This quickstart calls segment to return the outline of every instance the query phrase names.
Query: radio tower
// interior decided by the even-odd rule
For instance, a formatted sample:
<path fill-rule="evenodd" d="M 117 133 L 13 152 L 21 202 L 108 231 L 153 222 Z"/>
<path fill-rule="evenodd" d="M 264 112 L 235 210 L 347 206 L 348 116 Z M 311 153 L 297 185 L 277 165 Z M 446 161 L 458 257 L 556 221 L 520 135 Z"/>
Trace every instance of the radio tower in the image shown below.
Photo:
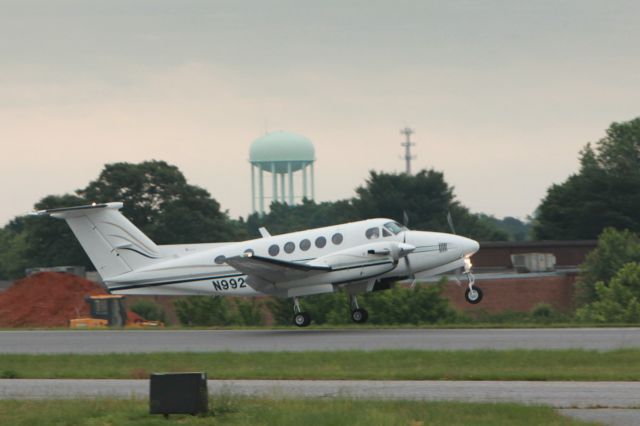
<path fill-rule="evenodd" d="M 408 175 L 411 175 L 411 160 L 416 157 L 411 155 L 411 146 L 415 146 L 415 143 L 411 142 L 410 138 L 414 131 L 414 130 L 408 127 L 406 127 L 399 132 L 404 135 L 405 135 L 406 141 L 400 144 L 405 148 L 405 153 L 404 158 L 406 165 L 406 169 L 405 173 Z"/>

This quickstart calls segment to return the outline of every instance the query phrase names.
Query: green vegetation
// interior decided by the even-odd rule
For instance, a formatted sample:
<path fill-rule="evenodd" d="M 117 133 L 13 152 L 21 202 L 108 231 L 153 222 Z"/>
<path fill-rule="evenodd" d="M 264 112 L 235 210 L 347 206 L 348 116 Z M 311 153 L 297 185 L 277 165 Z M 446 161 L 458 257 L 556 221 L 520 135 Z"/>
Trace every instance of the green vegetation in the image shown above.
<path fill-rule="evenodd" d="M 358 327 L 405 326 L 488 327 L 521 326 L 535 326 L 557 324 L 568 325 L 575 322 L 572 314 L 560 312 L 547 303 L 541 303 L 533 307 L 530 312 L 520 312 L 506 311 L 498 313 L 491 313 L 480 310 L 470 313 L 463 313 L 452 309 L 441 293 L 445 280 L 438 284 L 418 286 L 413 289 L 402 287 L 394 287 L 389 290 L 364 294 L 359 297 L 359 301 L 370 313 L 369 323 Z M 177 315 L 182 325 L 202 327 L 221 326 L 263 326 L 267 317 L 273 318 L 277 326 L 291 326 L 293 301 L 286 299 L 265 299 L 261 300 L 202 296 L 183 297 L 175 303 Z M 301 301 L 302 308 L 313 315 L 312 326 L 354 326 L 350 318 L 346 293 L 341 292 L 307 297 Z"/>
<path fill-rule="evenodd" d="M 597 381 L 617 380 L 640 381 L 640 349 L 623 349 L 604 352 L 580 350 L 519 350 L 425 351 L 409 350 L 308 352 L 216 353 L 155 353 L 151 354 L 49 355 L 0 354 L 0 364 L 16 378 L 80 378 L 117 379 L 146 378 L 150 372 L 173 371 L 206 371 L 211 379 L 361 379 L 384 380 L 574 380 Z"/>
<path fill-rule="evenodd" d="M 563 183 L 551 186 L 537 210 L 534 226 L 534 234 L 539 239 L 595 239 L 607 226 L 619 229 L 628 229 L 634 232 L 640 232 L 640 148 L 640 117 L 627 122 L 614 123 L 607 129 L 606 136 L 593 145 L 587 144 L 580 155 L 581 170 L 576 174 L 572 175 Z"/>
<path fill-rule="evenodd" d="M 588 255 L 585 262 L 581 266 L 580 278 L 578 284 L 578 304 L 581 305 L 595 301 L 597 297 L 596 292 L 596 282 L 608 283 L 625 264 L 632 262 L 640 262 L 640 237 L 636 234 L 627 230 L 619 231 L 612 228 L 608 228 L 603 231 L 598 240 L 597 248 Z"/>
<path fill-rule="evenodd" d="M 164 322 L 166 321 L 164 312 L 160 305 L 150 300 L 138 300 L 130 306 L 130 310 L 139 315 L 143 318 L 147 320 L 154 321 L 160 321 Z"/>
<path fill-rule="evenodd" d="M 49 425 L 87 426 L 92 425 L 206 425 L 334 425 L 343 424 L 368 426 L 373 425 L 478 425 L 582 425 L 586 423 L 564 417 L 550 407 L 530 406 L 502 403 L 479 403 L 363 400 L 343 399 L 288 399 L 246 398 L 223 396 L 210 400 L 210 413 L 200 416 L 173 415 L 167 420 L 161 416 L 148 414 L 148 402 L 137 399 L 122 400 L 110 399 L 84 400 L 50 400 L 40 401 L 16 400 L 0 401 L 0 424 L 20 426 Z"/>
<path fill-rule="evenodd" d="M 577 310 L 576 317 L 580 320 L 605 323 L 616 322 L 636 323 L 640 322 L 640 264 L 636 263 L 628 263 L 619 270 L 609 283 L 601 282 L 597 282 L 595 290 L 596 294 L 595 301 Z"/>
<path fill-rule="evenodd" d="M 437 324 L 461 322 L 463 317 L 450 308 L 447 301 L 441 294 L 445 280 L 436 285 L 417 286 L 413 289 L 396 287 L 386 291 L 368 293 L 359 297 L 360 304 L 368 309 L 370 323 L 375 325 L 386 324 Z M 351 323 L 349 312 L 348 298 L 345 293 L 334 293 L 305 298 L 301 303 L 305 310 L 312 313 L 314 324 L 347 324 Z M 292 303 L 288 300 L 274 299 L 270 307 L 277 324 L 290 324 L 292 315 L 291 310 Z"/>
<path fill-rule="evenodd" d="M 228 325 L 251 326 L 263 325 L 263 319 L 261 306 L 262 302 L 254 298 L 246 298 L 248 299 L 236 298 L 231 299 L 219 296 L 193 296 L 181 298 L 175 302 L 176 313 L 179 319 L 181 324 L 191 326 L 224 326 Z"/>

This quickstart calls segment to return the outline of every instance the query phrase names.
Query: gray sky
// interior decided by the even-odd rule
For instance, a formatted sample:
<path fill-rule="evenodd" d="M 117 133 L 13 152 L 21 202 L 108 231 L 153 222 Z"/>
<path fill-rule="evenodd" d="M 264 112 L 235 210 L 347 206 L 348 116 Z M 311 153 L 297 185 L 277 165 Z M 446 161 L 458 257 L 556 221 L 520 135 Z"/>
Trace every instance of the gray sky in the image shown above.
<path fill-rule="evenodd" d="M 628 120 L 640 115 L 640 2 L 634 1 L 354 1 L 23 1 L 0 1 L 0 224 L 29 209 L 42 196 L 72 192 L 96 178 L 105 162 L 161 159 L 178 166 L 192 183 L 206 188 L 234 217 L 250 211 L 250 170 L 247 162 L 250 143 L 267 129 L 295 131 L 310 138 L 316 145 L 316 193 L 319 201 L 352 197 L 354 188 L 364 182 L 369 170 L 402 171 L 399 128 L 409 125 L 417 130 L 414 169 L 426 167 L 443 171 L 461 202 L 477 212 L 524 217 L 533 212 L 550 184 L 561 182 L 578 168 L 578 152 L 586 142 L 600 139 L 611 122 Z"/>

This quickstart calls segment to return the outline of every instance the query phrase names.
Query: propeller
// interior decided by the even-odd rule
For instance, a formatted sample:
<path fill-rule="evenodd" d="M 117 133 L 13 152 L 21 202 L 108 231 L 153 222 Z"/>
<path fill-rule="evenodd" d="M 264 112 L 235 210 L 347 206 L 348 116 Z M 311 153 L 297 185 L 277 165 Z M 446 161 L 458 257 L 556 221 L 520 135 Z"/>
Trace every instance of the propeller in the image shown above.
<path fill-rule="evenodd" d="M 447 214 L 447 221 L 452 233 L 452 234 L 457 235 L 454 225 L 451 213 L 451 212 L 450 208 Z M 461 286 L 461 276 L 463 271 L 462 267 L 456 269 L 454 275 L 457 286 Z M 466 266 L 466 261 L 465 264 Z"/>
<path fill-rule="evenodd" d="M 412 280 L 410 288 L 413 289 L 417 283 L 417 279 L 413 270 L 410 263 L 409 256 L 410 252 L 408 252 L 403 256 L 409 273 L 409 277 Z M 408 228 L 409 221 L 409 217 L 406 211 L 407 210 L 403 210 L 403 225 Z M 403 243 L 406 244 L 407 230 L 405 230 L 403 234 Z"/>
<path fill-rule="evenodd" d="M 451 211 L 449 210 L 447 214 L 447 221 L 452 232 L 452 234 L 457 235 L 455 229 L 453 222 L 452 216 L 451 215 Z"/>

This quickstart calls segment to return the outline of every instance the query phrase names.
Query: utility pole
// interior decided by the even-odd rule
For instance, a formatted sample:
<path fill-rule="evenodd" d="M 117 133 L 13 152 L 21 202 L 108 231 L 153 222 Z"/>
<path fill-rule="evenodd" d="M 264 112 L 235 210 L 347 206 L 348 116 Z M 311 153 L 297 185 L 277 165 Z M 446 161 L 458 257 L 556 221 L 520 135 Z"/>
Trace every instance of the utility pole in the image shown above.
<path fill-rule="evenodd" d="M 411 160 L 416 157 L 411 155 L 411 146 L 415 146 L 415 143 L 411 142 L 410 138 L 414 131 L 414 130 L 408 127 L 406 127 L 399 132 L 404 135 L 405 135 L 406 141 L 400 144 L 405 148 L 405 153 L 404 158 L 406 165 L 406 169 L 405 173 L 408 175 L 411 175 Z"/>

